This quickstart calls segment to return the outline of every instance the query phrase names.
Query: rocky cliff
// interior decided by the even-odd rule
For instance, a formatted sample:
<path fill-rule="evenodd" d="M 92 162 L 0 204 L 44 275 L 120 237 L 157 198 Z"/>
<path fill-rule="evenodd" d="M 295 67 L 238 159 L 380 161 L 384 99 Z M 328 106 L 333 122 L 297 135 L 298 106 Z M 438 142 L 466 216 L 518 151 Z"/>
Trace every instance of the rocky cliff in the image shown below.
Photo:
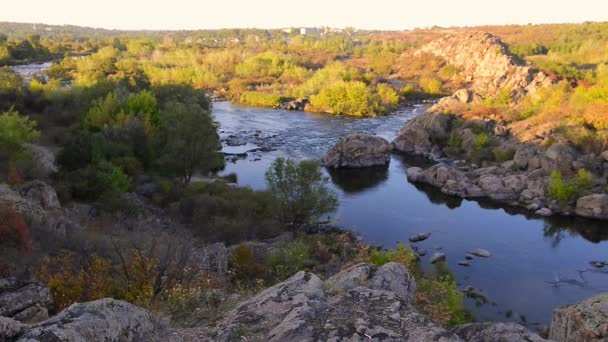
<path fill-rule="evenodd" d="M 434 41 L 421 48 L 420 53 L 429 53 L 442 58 L 461 69 L 461 74 L 468 85 L 469 90 L 484 97 L 497 95 L 503 89 L 509 89 L 512 97 L 516 100 L 529 92 L 533 92 L 542 87 L 549 85 L 552 81 L 545 73 L 534 71 L 531 65 L 510 54 L 505 44 L 498 38 L 489 33 L 481 32 L 466 32 L 445 37 Z M 465 102 L 469 101 L 468 97 Z"/>

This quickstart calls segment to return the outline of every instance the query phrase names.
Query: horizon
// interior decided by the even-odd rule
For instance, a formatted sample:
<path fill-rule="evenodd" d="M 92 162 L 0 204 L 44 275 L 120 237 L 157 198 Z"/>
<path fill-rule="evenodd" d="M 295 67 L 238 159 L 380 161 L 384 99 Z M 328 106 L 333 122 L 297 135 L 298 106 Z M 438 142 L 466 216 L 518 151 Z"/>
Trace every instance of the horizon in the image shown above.
<path fill-rule="evenodd" d="M 466 0 L 456 3 L 445 0 L 437 0 L 424 3 L 406 4 L 393 0 L 378 0 L 373 6 L 348 3 L 342 0 L 328 4 L 320 0 L 311 0 L 296 9 L 285 10 L 285 5 L 278 0 L 260 0 L 256 2 L 236 1 L 221 3 L 202 4 L 192 0 L 174 0 L 170 7 L 157 3 L 147 3 L 142 0 L 136 0 L 125 3 L 117 0 L 109 0 L 104 3 L 84 4 L 75 0 L 59 0 L 51 3 L 44 1 L 28 1 L 9 4 L 0 15 L 0 21 L 28 24 L 68 25 L 110 30 L 133 31 L 168 31 L 191 30 L 244 29 L 250 28 L 263 29 L 277 29 L 293 27 L 321 27 L 344 28 L 351 27 L 362 30 L 399 31 L 439 26 L 443 28 L 540 24 L 578 24 L 586 22 L 603 22 L 608 20 L 604 10 L 608 10 L 608 4 L 600 0 L 581 0 L 576 7 L 544 0 L 532 3 L 524 0 L 513 0 L 506 6 L 489 6 L 487 1 L 477 0 Z M 586 10 L 590 5 L 596 9 L 590 13 Z"/>

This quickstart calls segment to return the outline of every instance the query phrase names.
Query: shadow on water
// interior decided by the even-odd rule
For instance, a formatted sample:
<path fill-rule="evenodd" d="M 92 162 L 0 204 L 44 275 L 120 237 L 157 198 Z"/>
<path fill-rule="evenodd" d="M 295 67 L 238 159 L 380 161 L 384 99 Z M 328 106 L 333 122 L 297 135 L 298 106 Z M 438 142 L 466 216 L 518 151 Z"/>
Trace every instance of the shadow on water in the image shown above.
<path fill-rule="evenodd" d="M 388 167 L 382 166 L 384 167 L 378 167 L 355 169 L 342 169 L 326 168 L 333 184 L 346 193 L 358 193 L 375 187 L 386 181 L 388 178 Z"/>

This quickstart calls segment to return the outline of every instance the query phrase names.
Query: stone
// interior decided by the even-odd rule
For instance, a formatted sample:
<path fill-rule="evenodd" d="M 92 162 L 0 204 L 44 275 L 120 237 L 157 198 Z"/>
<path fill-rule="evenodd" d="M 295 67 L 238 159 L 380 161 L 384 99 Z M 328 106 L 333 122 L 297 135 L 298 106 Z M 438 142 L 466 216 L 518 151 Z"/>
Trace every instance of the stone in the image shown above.
<path fill-rule="evenodd" d="M 418 167 L 408 167 L 406 171 L 406 175 L 408 180 L 412 181 L 416 181 L 416 180 L 418 176 L 423 170 L 422 168 Z"/>
<path fill-rule="evenodd" d="M 370 339 L 392 341 L 461 341 L 458 337 L 442 328 L 436 326 L 413 308 L 406 298 L 411 298 L 414 290 L 413 280 L 402 264 L 389 263 L 379 268 L 366 264 L 356 265 L 335 275 L 324 282 L 314 274 L 301 271 L 283 282 L 271 287 L 243 302 L 219 320 L 200 330 L 200 335 L 195 340 L 227 341 L 231 340 L 270 341 L 340 341 L 344 340 L 359 341 Z"/>
<path fill-rule="evenodd" d="M 538 210 L 534 213 L 538 215 L 547 217 L 552 215 L 553 213 L 551 209 L 547 208 L 542 208 Z"/>
<path fill-rule="evenodd" d="M 322 160 L 322 164 L 327 167 L 334 168 L 355 168 L 387 165 L 390 161 L 390 153 L 392 149 L 392 145 L 387 141 L 380 137 L 365 134 L 355 133 L 342 138 L 326 153 Z"/>
<path fill-rule="evenodd" d="M 471 265 L 470 264 L 469 261 L 463 260 L 461 262 L 460 260 L 457 264 L 461 266 L 467 267 Z"/>
<path fill-rule="evenodd" d="M 557 143 L 550 146 L 546 151 L 540 162 L 542 169 L 548 174 L 555 170 L 557 170 L 565 174 L 571 174 L 573 171 L 572 164 L 576 159 L 577 153 L 574 147 L 563 143 Z"/>
<path fill-rule="evenodd" d="M 24 184 L 21 188 L 20 192 L 23 197 L 40 205 L 42 208 L 47 210 L 52 209 L 57 209 L 61 207 L 57 194 L 54 188 L 42 181 L 38 180 L 35 180 Z"/>
<path fill-rule="evenodd" d="M 608 293 L 604 293 L 582 301 L 578 303 L 558 308 L 553 311 L 553 315 L 549 333 L 549 339 L 559 342 L 577 342 L 608 341 Z"/>
<path fill-rule="evenodd" d="M 470 342 L 486 342 L 490 341 L 495 342 L 518 342 L 522 341 L 533 342 L 549 342 L 549 340 L 543 339 L 539 335 L 516 323 L 512 322 L 487 322 L 483 323 L 473 323 L 461 325 L 450 330 L 464 340 Z"/>
<path fill-rule="evenodd" d="M 25 144 L 26 149 L 28 150 L 33 158 L 32 158 L 37 169 L 36 178 L 45 178 L 57 172 L 59 169 L 56 162 L 55 154 L 47 147 L 39 145 L 33 144 Z"/>
<path fill-rule="evenodd" d="M 19 337 L 18 342 L 24 341 L 67 341 L 71 342 L 84 341 L 97 341 L 101 342 L 110 341 L 124 342 L 133 341 L 149 341 L 155 330 L 155 323 L 151 315 L 145 310 L 123 301 L 107 298 L 89 302 L 73 304 L 55 316 L 38 324 L 28 327 L 24 333 Z"/>
<path fill-rule="evenodd" d="M 608 219 L 608 194 L 591 194 L 593 195 L 583 196 L 577 200 L 576 205 L 575 213 L 580 216 L 597 219 Z"/>
<path fill-rule="evenodd" d="M 413 235 L 408 238 L 409 241 L 414 243 L 423 241 L 427 239 L 431 236 L 431 232 L 426 232 L 428 233 L 421 233 Z"/>
<path fill-rule="evenodd" d="M 48 288 L 44 284 L 36 282 L 30 282 L 20 281 L 15 278 L 4 278 L 0 280 L 0 316 L 13 318 L 22 322 L 38 322 L 48 318 L 48 310 L 52 303 L 51 294 Z"/>
<path fill-rule="evenodd" d="M 11 318 L 3 317 L 0 316 L 0 341 L 13 341 L 26 330 L 27 326 L 18 321 Z"/>
<path fill-rule="evenodd" d="M 600 156 L 604 161 L 608 161 L 608 150 L 604 151 L 600 154 Z"/>
<path fill-rule="evenodd" d="M 468 260 L 472 260 L 474 257 L 474 255 L 469 253 L 465 254 L 465 259 Z"/>
<path fill-rule="evenodd" d="M 392 142 L 393 147 L 398 151 L 417 155 L 421 155 L 433 158 L 439 158 L 438 153 L 434 148 L 433 141 L 447 138 L 449 133 L 449 116 L 441 114 L 426 113 L 407 122 L 399 131 L 396 138 Z"/>
<path fill-rule="evenodd" d="M 488 251 L 484 249 L 477 249 L 472 251 L 469 253 L 475 256 L 487 258 L 487 257 L 491 257 L 492 254 Z"/>
<path fill-rule="evenodd" d="M 433 265 L 434 264 L 438 262 L 445 262 L 446 258 L 446 255 L 443 253 L 437 252 L 432 255 L 430 261 Z"/>

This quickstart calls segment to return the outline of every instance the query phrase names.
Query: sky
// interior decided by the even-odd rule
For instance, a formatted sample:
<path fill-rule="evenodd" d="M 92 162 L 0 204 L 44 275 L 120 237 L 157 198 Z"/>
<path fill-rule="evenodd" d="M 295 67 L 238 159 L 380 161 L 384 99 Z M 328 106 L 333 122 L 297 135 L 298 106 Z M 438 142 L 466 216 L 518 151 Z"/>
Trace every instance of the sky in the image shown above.
<path fill-rule="evenodd" d="M 559 23 L 593 21 L 608 21 L 608 0 L 384 0 L 304 0 L 298 1 L 276 0 L 57 0 L 5 0 L 0 12 L 0 21 L 54 24 L 66 24 L 114 29 L 152 29 L 157 30 L 239 28 L 267 28 L 328 26 L 337 28 L 352 27 L 363 29 L 400 30 L 436 26 L 473 26 L 491 24 Z"/>

